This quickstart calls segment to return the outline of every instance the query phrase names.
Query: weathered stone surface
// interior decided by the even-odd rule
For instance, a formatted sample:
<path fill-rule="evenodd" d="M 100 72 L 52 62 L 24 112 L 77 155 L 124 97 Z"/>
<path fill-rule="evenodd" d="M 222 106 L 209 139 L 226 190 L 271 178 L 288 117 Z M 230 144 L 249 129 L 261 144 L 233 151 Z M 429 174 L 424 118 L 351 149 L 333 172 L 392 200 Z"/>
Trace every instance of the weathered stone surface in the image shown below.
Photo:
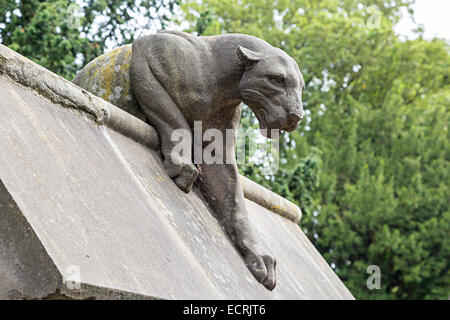
<path fill-rule="evenodd" d="M 104 124 L 96 123 L 91 116 L 77 108 L 64 106 L 33 88 L 26 87 L 10 80 L 4 72 L 0 72 L 0 138 L 0 274 L 0 298 L 47 298 L 55 297 L 91 298 L 234 299 L 352 299 L 353 297 L 295 223 L 250 201 L 246 201 L 258 243 L 279 261 L 279 274 L 277 287 L 271 292 L 262 287 L 253 277 L 196 190 L 188 194 L 181 191 L 164 172 L 159 154 L 149 147 Z M 72 290 L 63 284 L 63 279 L 75 267 L 80 268 L 81 290 Z M 88 107 L 95 111 L 97 99 L 84 92 L 94 105 Z"/>
<path fill-rule="evenodd" d="M 21 212 L 16 203 L 9 193 L 2 181 L 0 179 L 0 299 L 22 299 L 46 296 L 55 291 L 60 281 L 60 275 L 33 230 L 27 222 L 25 217 Z"/>
<path fill-rule="evenodd" d="M 297 224 L 299 224 L 302 216 L 302 213 L 299 207 L 293 203 L 269 190 L 260 186 L 260 185 L 253 181 L 241 175 L 241 177 L 244 193 L 245 198 L 254 202 L 269 210 L 282 216 L 292 221 Z"/>

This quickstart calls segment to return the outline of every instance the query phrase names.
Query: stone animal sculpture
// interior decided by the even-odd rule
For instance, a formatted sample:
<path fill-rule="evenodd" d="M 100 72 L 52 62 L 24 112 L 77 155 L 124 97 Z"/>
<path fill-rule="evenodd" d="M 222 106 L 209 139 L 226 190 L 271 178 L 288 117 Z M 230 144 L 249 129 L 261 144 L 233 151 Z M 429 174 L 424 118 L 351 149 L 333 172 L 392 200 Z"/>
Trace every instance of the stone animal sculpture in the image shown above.
<path fill-rule="evenodd" d="M 301 98 L 304 82 L 297 63 L 283 51 L 258 38 L 241 34 L 231 34 L 215 36 L 197 37 L 181 32 L 166 31 L 138 38 L 130 45 L 123 46 L 92 61 L 78 73 L 73 82 L 152 125 L 158 131 L 165 171 L 184 192 L 189 192 L 201 171 L 198 183 L 200 191 L 256 279 L 271 291 L 276 286 L 276 259 L 261 252 L 254 240 L 249 223 L 235 158 L 235 138 L 241 114 L 241 101 L 245 102 L 255 114 L 261 128 L 293 131 L 303 116 L 302 102 Z M 194 165 L 191 150 L 174 160 L 172 152 L 179 141 L 172 141 L 171 134 L 177 129 L 185 129 L 186 138 L 192 140 L 194 121 L 202 121 L 202 131 L 212 128 L 220 130 L 226 136 L 226 128 L 234 131 L 233 143 L 223 143 L 223 155 L 231 155 L 232 161 L 225 164 L 218 163 Z M 201 147 L 206 148 L 207 143 L 203 142 Z"/>

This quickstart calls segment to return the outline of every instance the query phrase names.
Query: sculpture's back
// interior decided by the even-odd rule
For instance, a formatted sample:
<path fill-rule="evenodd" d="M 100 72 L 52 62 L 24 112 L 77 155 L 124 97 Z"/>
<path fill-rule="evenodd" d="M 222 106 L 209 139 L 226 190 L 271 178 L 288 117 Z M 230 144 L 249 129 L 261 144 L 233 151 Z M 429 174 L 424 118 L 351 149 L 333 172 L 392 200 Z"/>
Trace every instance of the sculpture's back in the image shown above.
<path fill-rule="evenodd" d="M 122 46 L 98 57 L 90 62 L 78 73 L 72 82 L 83 88 L 131 114 L 140 119 L 145 121 L 146 117 L 142 110 L 139 106 L 137 102 L 131 87 L 130 70 L 132 49 L 131 44 Z"/>

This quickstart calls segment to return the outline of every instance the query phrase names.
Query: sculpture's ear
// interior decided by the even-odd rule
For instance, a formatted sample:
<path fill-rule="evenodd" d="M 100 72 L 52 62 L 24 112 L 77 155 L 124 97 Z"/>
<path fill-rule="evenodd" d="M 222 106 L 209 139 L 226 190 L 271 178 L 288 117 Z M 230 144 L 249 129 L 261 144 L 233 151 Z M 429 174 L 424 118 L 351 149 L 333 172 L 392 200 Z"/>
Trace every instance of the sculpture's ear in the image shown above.
<path fill-rule="evenodd" d="M 260 57 L 258 53 L 251 50 L 245 48 L 239 45 L 237 52 L 237 54 L 239 58 L 244 65 L 246 71 L 252 68 L 260 59 Z"/>

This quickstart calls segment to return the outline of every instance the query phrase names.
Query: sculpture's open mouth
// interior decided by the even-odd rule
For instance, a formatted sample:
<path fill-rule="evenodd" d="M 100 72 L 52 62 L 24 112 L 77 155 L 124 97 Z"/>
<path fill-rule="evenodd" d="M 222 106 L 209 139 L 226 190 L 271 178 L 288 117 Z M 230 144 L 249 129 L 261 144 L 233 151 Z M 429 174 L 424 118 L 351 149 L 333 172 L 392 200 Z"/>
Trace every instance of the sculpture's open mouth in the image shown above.
<path fill-rule="evenodd" d="M 265 111 L 261 108 L 255 112 L 255 114 L 259 123 L 259 128 L 262 135 L 267 138 L 271 139 L 272 135 L 272 131 L 273 129 L 268 128 L 266 121 L 266 116 Z"/>
<path fill-rule="evenodd" d="M 288 127 L 281 129 L 288 132 L 292 132 L 293 131 L 298 127 L 298 123 L 294 124 Z"/>
<path fill-rule="evenodd" d="M 261 134 L 265 137 L 270 139 L 272 135 L 272 130 L 274 130 L 285 131 L 290 132 L 296 129 L 298 125 L 298 123 L 293 124 L 289 126 L 285 126 L 280 128 L 274 127 L 276 128 L 269 128 L 266 119 L 266 114 L 264 108 L 260 108 L 255 111 L 254 112 L 259 123 L 259 127 Z"/>
<path fill-rule="evenodd" d="M 264 112 L 263 108 L 259 108 L 254 112 L 259 124 L 260 130 L 263 129 L 267 129 L 266 118 L 265 112 Z"/>

